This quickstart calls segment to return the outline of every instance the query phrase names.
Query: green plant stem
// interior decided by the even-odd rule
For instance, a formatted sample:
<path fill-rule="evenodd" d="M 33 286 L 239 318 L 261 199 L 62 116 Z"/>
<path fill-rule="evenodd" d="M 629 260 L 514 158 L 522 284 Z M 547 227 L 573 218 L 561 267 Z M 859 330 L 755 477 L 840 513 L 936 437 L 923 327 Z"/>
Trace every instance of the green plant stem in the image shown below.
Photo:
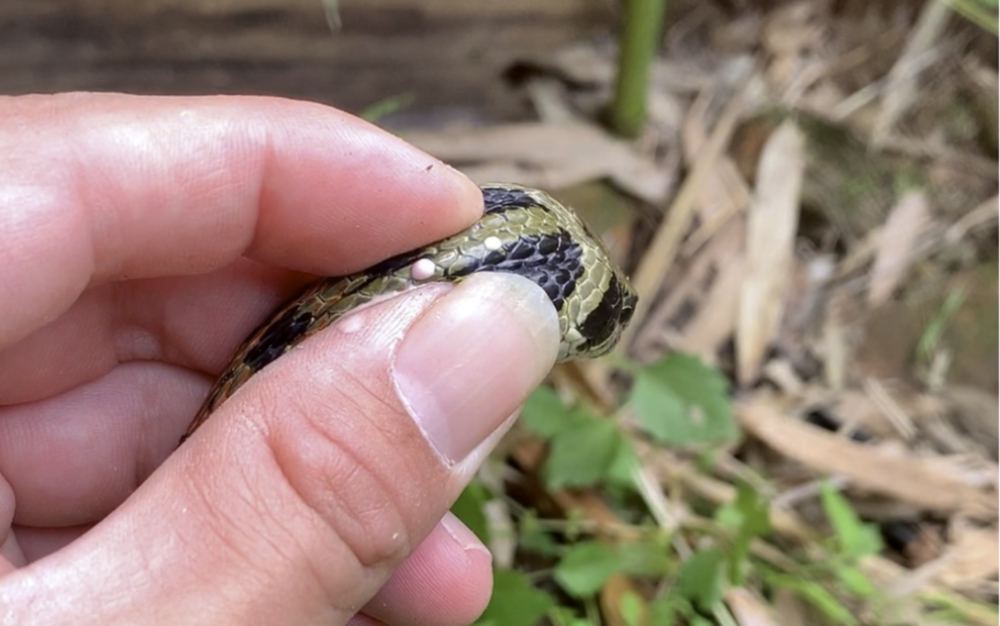
<path fill-rule="evenodd" d="M 631 138 L 637 136 L 645 121 L 650 66 L 657 51 L 666 7 L 666 0 L 624 0 L 622 29 L 619 48 L 618 69 L 614 100 L 609 111 L 609 123 L 614 133 Z"/>

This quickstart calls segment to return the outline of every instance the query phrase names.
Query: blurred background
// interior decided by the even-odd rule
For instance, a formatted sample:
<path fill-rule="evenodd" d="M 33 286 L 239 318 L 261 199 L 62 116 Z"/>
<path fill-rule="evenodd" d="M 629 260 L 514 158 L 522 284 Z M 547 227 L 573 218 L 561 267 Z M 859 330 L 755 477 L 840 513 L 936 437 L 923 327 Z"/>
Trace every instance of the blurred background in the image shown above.
<path fill-rule="evenodd" d="M 380 0 L 324 5 L 322 0 L 169 0 L 72 2 L 68 0 L 6 0 L 0 10 L 0 58 L 3 64 L 0 88 L 5 94 L 35 91 L 106 90 L 161 94 L 242 93 L 279 95 L 324 102 L 356 113 L 391 96 L 413 99 L 407 109 L 443 123 L 459 120 L 525 119 L 532 113 L 525 100 L 507 88 L 503 75 L 521 60 L 557 50 L 562 45 L 613 27 L 616 13 L 613 3 L 600 0 L 503 1 L 466 3 L 449 0 Z M 326 17 L 344 26 L 332 35 Z"/>
<path fill-rule="evenodd" d="M 518 0 L 466 2 L 455 0 L 100 0 L 5 0 L 0 6 L 0 94 L 103 89 L 148 94 L 269 94 L 329 103 L 380 124 L 482 181 L 512 181 L 545 188 L 583 213 L 633 277 L 642 304 L 620 350 L 598 362 L 560 366 L 529 401 L 520 424 L 456 505 L 456 512 L 491 546 L 497 567 L 494 599 L 480 623 L 502 626 L 610 624 L 614 625 L 997 624 L 998 280 L 998 97 L 997 0 L 798 0 Z"/>

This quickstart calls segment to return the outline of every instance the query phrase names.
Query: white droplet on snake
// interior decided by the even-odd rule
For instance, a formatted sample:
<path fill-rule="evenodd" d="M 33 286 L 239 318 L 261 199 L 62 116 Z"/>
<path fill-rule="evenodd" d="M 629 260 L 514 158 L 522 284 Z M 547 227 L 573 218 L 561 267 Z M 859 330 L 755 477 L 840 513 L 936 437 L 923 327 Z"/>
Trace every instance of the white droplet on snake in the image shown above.
<path fill-rule="evenodd" d="M 502 241 L 498 237 L 494 236 L 488 236 L 484 241 L 484 246 L 487 250 L 492 251 L 498 250 L 502 248 Z"/>
<path fill-rule="evenodd" d="M 418 260 L 412 264 L 410 270 L 412 280 L 419 281 L 426 280 L 434 276 L 436 266 L 432 260 L 424 258 Z"/>

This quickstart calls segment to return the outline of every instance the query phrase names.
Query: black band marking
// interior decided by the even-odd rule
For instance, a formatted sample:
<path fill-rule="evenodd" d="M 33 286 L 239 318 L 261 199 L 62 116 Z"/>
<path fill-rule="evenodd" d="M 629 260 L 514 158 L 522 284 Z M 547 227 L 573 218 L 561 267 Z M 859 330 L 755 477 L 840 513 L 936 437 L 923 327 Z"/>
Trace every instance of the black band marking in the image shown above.
<path fill-rule="evenodd" d="M 484 202 L 484 214 L 502 213 L 512 209 L 524 209 L 533 208 L 544 211 L 549 212 L 548 208 L 541 204 L 524 190 L 501 186 L 496 187 L 486 186 L 482 188 Z"/>
<path fill-rule="evenodd" d="M 560 230 L 553 233 L 522 236 L 501 251 L 492 252 L 483 259 L 448 274 L 456 278 L 482 271 L 504 272 L 517 274 L 535 282 L 544 290 L 557 309 L 561 310 L 564 302 L 575 290 L 577 281 L 584 272 L 581 247 L 566 230 Z"/>
<path fill-rule="evenodd" d="M 581 333 L 586 339 L 585 347 L 600 345 L 611 337 L 617 330 L 626 326 L 631 318 L 636 302 L 636 297 L 625 289 L 613 274 L 606 290 L 598 305 L 587 317 L 580 326 Z"/>
<path fill-rule="evenodd" d="M 297 308 L 292 308 L 281 314 L 278 318 L 266 322 L 266 330 L 254 346 L 248 351 L 244 361 L 254 372 L 258 371 L 281 356 L 290 347 L 301 341 L 306 331 L 316 318 L 310 313 L 301 311 Z"/>

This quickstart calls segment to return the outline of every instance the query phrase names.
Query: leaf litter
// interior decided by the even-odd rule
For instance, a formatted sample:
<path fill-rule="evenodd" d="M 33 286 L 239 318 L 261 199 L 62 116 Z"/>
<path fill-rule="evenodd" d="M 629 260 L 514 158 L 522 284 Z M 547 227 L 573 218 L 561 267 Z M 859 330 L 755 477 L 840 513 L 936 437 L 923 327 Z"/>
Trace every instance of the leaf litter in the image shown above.
<path fill-rule="evenodd" d="M 603 623 L 645 624 L 654 616 L 701 610 L 720 623 L 791 624 L 840 623 L 933 623 L 944 610 L 964 623 L 997 624 L 998 564 L 997 449 L 998 445 L 996 57 L 979 41 L 989 36 L 953 16 L 943 3 L 910 4 L 893 18 L 819 0 L 804 0 L 745 15 L 725 15 L 712 5 L 685 6 L 672 16 L 653 75 L 646 132 L 632 143 L 611 136 L 597 123 L 613 89 L 615 50 L 606 37 L 577 43 L 546 58 L 521 59 L 531 70 L 520 87 L 536 106 L 538 121 L 402 133 L 409 140 L 483 181 L 502 179 L 559 190 L 589 190 L 599 180 L 614 187 L 634 205 L 633 255 L 622 254 L 642 299 L 632 326 L 611 363 L 573 364 L 552 374 L 562 400 L 584 402 L 610 413 L 635 452 L 624 456 L 599 415 L 543 422 L 546 436 L 518 427 L 505 443 L 507 496 L 551 519 L 565 519 L 564 535 L 590 537 L 600 568 L 577 554 L 556 571 L 578 592 L 598 590 Z M 724 375 L 740 435 L 727 434 L 721 441 L 671 442 L 669 421 L 648 428 L 649 411 L 668 406 L 675 419 L 705 420 L 690 389 L 671 391 L 640 372 L 640 385 L 659 390 L 617 408 L 626 388 L 615 366 L 637 372 L 679 352 L 700 364 L 671 381 L 710 365 Z M 744 484 L 764 499 L 772 530 L 749 543 L 763 575 L 726 590 L 713 588 L 720 555 L 697 531 L 737 500 Z M 615 552 L 596 546 L 648 540 L 658 526 L 687 567 L 662 573 L 664 586 L 615 569 Z M 810 579 L 780 574 L 801 567 L 803 555 L 829 567 L 855 595 L 850 599 Z M 829 564 L 845 556 L 822 540 L 835 532 L 866 538 L 877 527 L 881 547 L 864 540 L 855 563 Z M 834 529 L 832 492 L 859 516 Z M 614 490 L 630 477 L 647 515 Z M 702 597 L 671 597 L 669 583 L 697 585 Z M 558 463 L 544 470 L 552 440 Z M 591 463 L 572 454 L 591 445 Z M 868 583 L 880 600 L 865 598 Z"/>

